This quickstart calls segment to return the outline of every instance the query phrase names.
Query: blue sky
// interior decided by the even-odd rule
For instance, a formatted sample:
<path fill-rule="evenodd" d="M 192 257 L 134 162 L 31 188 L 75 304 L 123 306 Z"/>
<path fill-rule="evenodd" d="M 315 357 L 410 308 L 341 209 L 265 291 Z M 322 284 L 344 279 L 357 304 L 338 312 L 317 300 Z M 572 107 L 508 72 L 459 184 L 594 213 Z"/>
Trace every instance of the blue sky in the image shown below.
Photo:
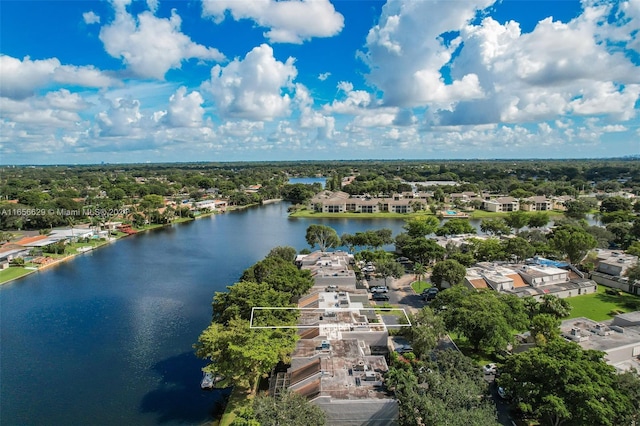
<path fill-rule="evenodd" d="M 640 0 L 529 1 L 453 0 L 360 1 L 356 0 L 201 0 L 24 1 L 0 0 L 0 164 L 76 164 L 110 162 L 233 161 L 358 159 L 577 158 L 634 155 L 640 153 Z"/>

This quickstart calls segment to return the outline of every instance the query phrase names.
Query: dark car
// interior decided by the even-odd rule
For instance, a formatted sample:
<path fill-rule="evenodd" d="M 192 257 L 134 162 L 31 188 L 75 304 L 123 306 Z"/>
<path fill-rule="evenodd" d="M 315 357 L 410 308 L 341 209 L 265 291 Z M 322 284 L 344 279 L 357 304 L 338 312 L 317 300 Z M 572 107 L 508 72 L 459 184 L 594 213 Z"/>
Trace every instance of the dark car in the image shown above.
<path fill-rule="evenodd" d="M 432 287 L 428 289 L 427 289 L 422 292 L 422 298 L 426 301 L 430 301 L 434 299 L 437 295 L 439 291 L 437 287 Z"/>
<path fill-rule="evenodd" d="M 377 301 L 387 301 L 389 300 L 389 296 L 387 294 L 383 293 L 373 293 L 372 296 L 372 300 Z"/>

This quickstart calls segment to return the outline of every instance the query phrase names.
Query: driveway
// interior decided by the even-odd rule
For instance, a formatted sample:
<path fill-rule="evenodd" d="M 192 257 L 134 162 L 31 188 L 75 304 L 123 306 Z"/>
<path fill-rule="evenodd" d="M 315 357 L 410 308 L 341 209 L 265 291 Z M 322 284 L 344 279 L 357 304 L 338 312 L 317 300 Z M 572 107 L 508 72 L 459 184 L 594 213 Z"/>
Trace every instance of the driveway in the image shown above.
<path fill-rule="evenodd" d="M 410 285 L 411 283 L 415 281 L 415 274 L 406 274 L 398 279 L 387 278 L 387 285 L 389 288 L 389 303 L 404 309 L 409 313 L 415 313 L 421 309 L 425 304 L 423 300 L 413 290 Z M 369 282 L 369 286 L 385 285 L 384 279 L 372 278 Z"/>

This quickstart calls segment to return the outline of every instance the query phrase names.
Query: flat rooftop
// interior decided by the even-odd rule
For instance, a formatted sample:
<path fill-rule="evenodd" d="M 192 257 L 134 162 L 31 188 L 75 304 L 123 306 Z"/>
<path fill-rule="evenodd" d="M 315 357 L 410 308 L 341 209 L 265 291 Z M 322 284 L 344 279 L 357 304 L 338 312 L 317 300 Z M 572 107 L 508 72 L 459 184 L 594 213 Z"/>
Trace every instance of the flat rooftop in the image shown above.
<path fill-rule="evenodd" d="M 291 366 L 286 374 L 281 375 L 280 380 L 293 390 L 309 397 L 329 397 L 334 399 L 351 400 L 374 399 L 393 399 L 383 386 L 383 374 L 388 371 L 388 366 L 384 357 L 371 354 L 367 345 L 356 339 L 345 339 L 331 342 L 327 346 L 327 341 L 318 338 L 311 340 L 299 340 L 291 359 Z"/>
<path fill-rule="evenodd" d="M 624 327 L 624 332 L 616 331 L 617 326 L 613 328 L 609 327 L 610 321 L 601 323 L 582 317 L 572 319 L 563 321 L 560 328 L 562 335 L 578 343 L 585 349 L 591 349 L 605 352 L 629 345 L 640 344 L 640 327 Z"/>

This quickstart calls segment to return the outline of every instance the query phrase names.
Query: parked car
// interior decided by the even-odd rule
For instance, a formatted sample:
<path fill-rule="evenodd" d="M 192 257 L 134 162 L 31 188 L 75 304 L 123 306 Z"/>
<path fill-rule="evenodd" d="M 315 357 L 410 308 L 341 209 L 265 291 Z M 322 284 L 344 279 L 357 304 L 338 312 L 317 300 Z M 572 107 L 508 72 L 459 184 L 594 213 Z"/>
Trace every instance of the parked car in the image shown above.
<path fill-rule="evenodd" d="M 372 300 L 377 301 L 387 301 L 389 300 L 389 296 L 383 293 L 373 293 L 372 298 Z"/>
<path fill-rule="evenodd" d="M 409 345 L 399 345 L 393 350 L 396 352 L 400 354 L 408 353 L 409 352 L 413 352 L 413 348 Z"/>
<path fill-rule="evenodd" d="M 326 293 L 327 292 L 334 292 L 338 291 L 338 286 L 336 285 L 330 285 L 325 288 Z"/>
<path fill-rule="evenodd" d="M 506 390 L 502 387 L 498 387 L 497 392 L 498 396 L 503 399 L 507 399 L 508 398 L 507 395 Z"/>
<path fill-rule="evenodd" d="M 493 374 L 495 375 L 497 371 L 497 367 L 495 363 L 491 363 L 484 366 L 483 367 L 484 374 Z"/>
<path fill-rule="evenodd" d="M 370 288 L 370 292 L 373 293 L 387 293 L 388 291 L 388 287 L 386 286 L 375 286 Z"/>
<path fill-rule="evenodd" d="M 430 301 L 434 299 L 436 299 L 435 298 L 439 292 L 438 288 L 434 287 L 430 287 L 432 288 L 427 289 L 422 292 L 422 298 L 426 301 Z"/>

